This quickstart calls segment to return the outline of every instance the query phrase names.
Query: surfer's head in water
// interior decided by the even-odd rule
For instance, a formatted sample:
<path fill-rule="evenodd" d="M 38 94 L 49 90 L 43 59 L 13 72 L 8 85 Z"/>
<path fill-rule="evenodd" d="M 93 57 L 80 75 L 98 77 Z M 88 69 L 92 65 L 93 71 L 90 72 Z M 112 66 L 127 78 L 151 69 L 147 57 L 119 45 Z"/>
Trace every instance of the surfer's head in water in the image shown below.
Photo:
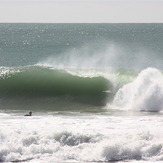
<path fill-rule="evenodd" d="M 30 111 L 29 114 L 23 115 L 26 116 L 32 116 L 32 111 Z"/>

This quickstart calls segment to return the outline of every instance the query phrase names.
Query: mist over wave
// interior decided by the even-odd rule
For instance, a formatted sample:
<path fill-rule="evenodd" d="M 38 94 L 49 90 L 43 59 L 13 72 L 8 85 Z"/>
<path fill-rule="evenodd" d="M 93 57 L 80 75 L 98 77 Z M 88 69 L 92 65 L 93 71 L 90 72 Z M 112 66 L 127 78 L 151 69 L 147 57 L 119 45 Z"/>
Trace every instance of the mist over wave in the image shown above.
<path fill-rule="evenodd" d="M 112 43 L 107 44 L 107 43 L 102 41 L 102 43 L 100 42 L 89 43 L 78 48 L 76 48 L 66 51 L 62 54 L 58 56 L 49 56 L 46 58 L 40 60 L 37 64 L 40 65 L 51 66 L 57 68 L 63 69 L 67 68 L 80 69 L 92 69 L 109 68 L 115 65 L 115 62 L 118 66 L 118 59 L 120 59 L 120 54 L 121 56 L 120 50 Z"/>
<path fill-rule="evenodd" d="M 36 65 L 38 65 L 51 66 L 55 68 L 62 69 L 70 68 L 77 69 L 107 69 L 114 68 L 135 69 L 141 69 L 152 66 L 157 67 L 161 65 L 160 58 L 161 57 L 156 57 L 152 52 L 145 48 L 140 47 L 134 50 L 133 51 L 134 47 L 127 46 L 122 43 L 120 43 L 108 40 L 100 40 L 96 41 L 88 42 L 87 44 L 83 44 L 78 47 L 70 49 L 66 49 L 62 54 L 58 55 L 49 55 L 48 57 L 40 58 Z"/>

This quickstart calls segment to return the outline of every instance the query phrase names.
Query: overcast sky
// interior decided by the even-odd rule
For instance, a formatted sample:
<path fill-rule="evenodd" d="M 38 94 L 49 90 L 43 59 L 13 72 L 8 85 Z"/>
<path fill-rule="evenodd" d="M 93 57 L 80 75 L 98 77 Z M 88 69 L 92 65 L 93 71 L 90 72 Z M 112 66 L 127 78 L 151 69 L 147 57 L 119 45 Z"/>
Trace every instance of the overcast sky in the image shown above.
<path fill-rule="evenodd" d="M 130 22 L 134 23 L 157 23 L 155 22 L 162 23 L 163 21 L 163 0 L 0 0 L 0 22 L 26 22 L 59 23 L 116 23 Z"/>

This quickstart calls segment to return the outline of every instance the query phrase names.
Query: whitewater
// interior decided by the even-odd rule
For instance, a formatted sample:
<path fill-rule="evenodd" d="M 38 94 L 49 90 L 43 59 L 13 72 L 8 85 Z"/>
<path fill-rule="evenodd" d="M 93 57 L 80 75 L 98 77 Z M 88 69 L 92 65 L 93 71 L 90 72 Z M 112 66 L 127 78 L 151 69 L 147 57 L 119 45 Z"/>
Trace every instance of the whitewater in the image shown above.
<path fill-rule="evenodd" d="M 163 28 L 162 24 L 0 24 L 0 162 L 27 162 L 31 163 L 56 162 L 81 162 L 85 163 L 92 162 L 163 162 L 163 86 L 162 59 L 163 48 L 162 44 L 163 40 Z M 30 111 L 32 111 L 32 116 L 23 116 Z"/>
<path fill-rule="evenodd" d="M 163 157 L 162 142 L 163 131 L 161 130 L 163 123 L 162 116 L 157 114 L 152 115 L 143 113 L 132 115 L 133 113 L 127 114 L 123 113 L 108 113 L 105 115 L 76 114 L 68 115 L 60 115 L 56 114 L 48 115 L 39 115 L 35 114 L 35 116 L 28 118 L 15 114 L 11 115 L 1 115 L 1 135 L 0 139 L 1 147 L 0 153 L 1 161 L 12 162 L 26 161 L 33 162 L 98 162 L 121 161 L 125 161 L 125 160 L 134 162 L 141 161 L 153 162 L 154 161 L 162 161 Z"/>

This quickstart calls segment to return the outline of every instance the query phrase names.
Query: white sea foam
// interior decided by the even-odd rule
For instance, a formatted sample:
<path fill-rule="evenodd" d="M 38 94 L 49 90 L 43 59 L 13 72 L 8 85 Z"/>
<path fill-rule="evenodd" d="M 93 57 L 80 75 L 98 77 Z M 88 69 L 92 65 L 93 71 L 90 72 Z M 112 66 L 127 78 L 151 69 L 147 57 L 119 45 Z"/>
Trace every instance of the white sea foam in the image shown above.
<path fill-rule="evenodd" d="M 78 116 L 74 117 L 68 116 L 63 116 L 31 117 L 11 116 L 5 119 L 1 119 L 0 128 L 0 161 L 15 161 L 44 162 L 66 162 L 70 161 L 85 162 L 113 161 L 120 160 L 124 161 L 127 160 L 137 160 L 159 161 L 163 160 L 163 132 L 162 128 L 163 122 L 162 118 L 158 115 L 144 116 L 107 116 L 96 115 L 92 116 Z"/>
<path fill-rule="evenodd" d="M 113 102 L 113 106 L 117 107 L 120 109 L 131 109 L 141 111 L 161 111 L 163 107 L 163 77 L 162 73 L 158 70 L 154 68 L 148 68 L 144 70 L 143 70 L 134 81 L 130 83 L 125 85 L 120 89 L 119 90 L 116 95 Z"/>

